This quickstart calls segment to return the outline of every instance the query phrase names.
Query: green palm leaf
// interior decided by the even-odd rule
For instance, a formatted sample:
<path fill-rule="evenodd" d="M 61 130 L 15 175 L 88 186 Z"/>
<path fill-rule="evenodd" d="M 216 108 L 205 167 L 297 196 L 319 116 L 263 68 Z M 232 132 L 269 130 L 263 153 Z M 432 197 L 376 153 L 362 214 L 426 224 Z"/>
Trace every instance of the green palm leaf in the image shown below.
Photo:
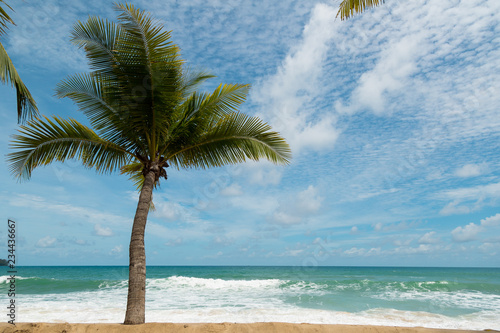
<path fill-rule="evenodd" d="M 92 125 L 97 131 L 101 137 L 118 145 L 126 147 L 127 150 L 132 151 L 145 148 L 145 144 L 141 140 L 135 128 L 131 125 L 126 113 L 120 109 L 120 105 L 112 104 L 112 100 L 105 95 L 106 88 L 109 88 L 108 80 L 105 76 L 98 73 L 72 75 L 59 83 L 56 89 L 56 95 L 60 98 L 68 97 L 74 101 L 82 112 L 88 117 Z"/>
<path fill-rule="evenodd" d="M 18 122 L 23 122 L 26 120 L 38 115 L 38 111 L 35 100 L 25 85 L 22 81 L 5 49 L 0 42 L 0 81 L 4 84 L 10 82 L 16 88 L 17 102 Z M 0 36 L 3 35 L 8 28 L 8 23 L 13 24 L 15 23 L 13 21 L 4 9 L 0 5 Z M 4 4 L 7 8 L 12 9 L 5 1 L 0 0 L 0 4 Z"/>
<path fill-rule="evenodd" d="M 15 87 L 17 96 L 17 102 L 18 122 L 23 122 L 28 119 L 38 116 L 38 109 L 35 101 L 28 89 L 22 81 L 5 49 L 0 42 L 0 81 L 5 84 L 5 83 L 10 82 Z"/>
<path fill-rule="evenodd" d="M 377 6 L 386 1 L 384 0 L 343 0 L 339 6 L 339 10 L 337 14 L 337 18 L 340 14 L 341 20 L 344 20 L 349 18 L 356 13 L 362 12 L 368 7 L 372 7 Z"/>
<path fill-rule="evenodd" d="M 232 113 L 211 123 L 203 134 L 185 146 L 180 145 L 170 147 L 171 153 L 167 154 L 168 160 L 178 168 L 202 168 L 215 167 L 243 162 L 248 159 L 255 160 L 265 158 L 276 164 L 288 164 L 291 158 L 291 152 L 287 143 L 277 132 L 271 131 L 271 127 L 255 117 L 250 117 L 240 113 Z"/>
<path fill-rule="evenodd" d="M 180 84 L 182 88 L 184 98 L 188 98 L 192 93 L 194 93 L 199 86 L 207 80 L 216 76 L 205 71 L 197 72 L 189 70 L 185 70 L 182 76 L 182 80 Z"/>
<path fill-rule="evenodd" d="M 135 187 L 139 190 L 141 189 L 144 182 L 144 176 L 142 172 L 142 171 L 144 167 L 142 163 L 136 159 L 129 164 L 125 165 L 120 168 L 121 174 L 125 174 L 129 175 L 129 179 L 133 182 Z"/>
<path fill-rule="evenodd" d="M 8 28 L 8 23 L 15 25 L 15 23 L 13 21 L 4 9 L 0 5 L 0 36 L 4 34 Z M 2 4 L 4 5 L 11 10 L 13 9 L 3 0 L 0 0 L 0 4 Z"/>
<path fill-rule="evenodd" d="M 90 68 L 96 72 L 106 76 L 115 78 L 119 73 L 119 56 L 116 51 L 116 47 L 117 41 L 123 33 L 120 27 L 114 23 L 107 20 L 96 17 L 91 17 L 84 23 L 78 21 L 75 25 L 71 37 L 71 41 L 76 45 L 84 49 L 89 61 Z"/>
<path fill-rule="evenodd" d="M 33 170 L 38 166 L 47 165 L 55 161 L 63 162 L 68 159 L 76 158 L 81 160 L 86 167 L 95 167 L 98 172 L 110 172 L 129 162 L 135 156 L 122 148 L 102 139 L 92 130 L 72 119 L 66 120 L 54 116 L 52 120 L 46 117 L 36 119 L 21 127 L 18 134 L 14 135 L 10 147 L 16 151 L 8 155 L 8 161 L 11 165 L 11 171 L 14 176 L 23 179 L 29 179 Z"/>

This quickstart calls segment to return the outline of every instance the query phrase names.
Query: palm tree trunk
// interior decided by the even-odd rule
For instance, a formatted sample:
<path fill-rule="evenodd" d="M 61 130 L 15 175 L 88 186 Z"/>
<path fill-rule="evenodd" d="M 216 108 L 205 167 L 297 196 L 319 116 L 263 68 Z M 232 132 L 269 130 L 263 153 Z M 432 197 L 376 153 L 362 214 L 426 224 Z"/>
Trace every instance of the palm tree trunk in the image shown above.
<path fill-rule="evenodd" d="M 139 199 L 133 225 L 130 245 L 129 250 L 129 278 L 127 308 L 124 324 L 132 325 L 145 323 L 145 302 L 146 280 L 146 262 L 144 240 L 145 228 L 152 198 L 152 194 L 155 178 L 155 172 L 150 170 L 146 175 Z"/>

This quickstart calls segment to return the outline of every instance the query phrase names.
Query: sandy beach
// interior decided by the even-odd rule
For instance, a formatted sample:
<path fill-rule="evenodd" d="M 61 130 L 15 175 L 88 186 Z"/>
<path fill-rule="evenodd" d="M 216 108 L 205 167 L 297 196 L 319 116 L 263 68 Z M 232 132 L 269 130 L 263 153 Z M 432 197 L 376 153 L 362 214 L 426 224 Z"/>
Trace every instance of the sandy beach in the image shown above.
<path fill-rule="evenodd" d="M 8 333 L 51 333 L 55 332 L 62 333 L 90 333 L 94 332 L 107 333 L 147 332 L 156 333 L 165 332 L 174 333 L 178 332 L 187 333 L 216 333 L 220 332 L 229 333 L 263 332 L 286 333 L 324 333 L 433 333 L 454 333 L 479 332 L 481 331 L 465 330 L 431 329 L 432 328 L 410 327 L 370 326 L 362 325 L 341 325 L 307 324 L 277 323 L 269 322 L 271 323 L 211 323 L 193 324 L 171 323 L 148 323 L 141 325 L 127 326 L 119 324 L 83 324 L 61 323 L 17 323 L 15 326 L 7 323 L 0 324 L 1 332 Z"/>

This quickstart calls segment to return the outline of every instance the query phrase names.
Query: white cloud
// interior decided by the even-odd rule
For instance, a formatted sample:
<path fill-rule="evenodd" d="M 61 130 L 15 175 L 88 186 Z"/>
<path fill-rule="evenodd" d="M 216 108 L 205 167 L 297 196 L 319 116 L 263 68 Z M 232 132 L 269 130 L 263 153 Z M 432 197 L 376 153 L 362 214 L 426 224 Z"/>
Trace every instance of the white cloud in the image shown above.
<path fill-rule="evenodd" d="M 45 248 L 54 247 L 55 243 L 56 243 L 56 239 L 49 236 L 46 236 L 46 237 L 39 239 L 36 245 L 39 247 Z"/>
<path fill-rule="evenodd" d="M 120 254 L 123 250 L 123 246 L 122 245 L 118 245 L 116 246 L 110 250 L 109 254 L 112 255 L 116 255 Z"/>
<path fill-rule="evenodd" d="M 127 218 L 109 213 L 95 210 L 88 207 L 82 207 L 64 203 L 54 202 L 46 199 L 39 196 L 27 194 L 17 194 L 9 199 L 9 205 L 17 207 L 28 207 L 32 209 L 48 211 L 55 214 L 69 216 L 72 220 L 84 218 L 89 222 L 98 221 L 104 221 L 115 224 L 122 224 L 126 221 L 130 221 L 130 217 Z"/>
<path fill-rule="evenodd" d="M 265 257 L 296 257 L 300 255 L 304 252 L 304 249 L 286 249 L 284 252 L 276 254 L 272 251 L 266 254 Z"/>
<path fill-rule="evenodd" d="M 252 94 L 252 99 L 263 108 L 262 116 L 266 119 L 272 118 L 270 122 L 285 138 L 290 145 L 295 155 L 303 150 L 331 150 L 340 132 L 335 126 L 337 118 L 330 112 L 320 113 L 315 105 L 314 99 L 321 95 L 322 89 L 320 79 L 322 75 L 324 62 L 329 46 L 329 42 L 335 32 L 335 19 L 336 11 L 333 7 L 323 4 L 317 4 L 312 11 L 309 23 L 305 26 L 300 44 L 291 50 L 279 68 L 276 74 L 266 79 Z M 273 117 L 268 116 L 271 112 Z"/>
<path fill-rule="evenodd" d="M 397 254 L 425 254 L 435 252 L 440 250 L 442 248 L 439 246 L 428 244 L 420 244 L 417 248 L 411 247 L 400 247 L 396 248 L 393 250 L 389 251 L 390 253 Z"/>
<path fill-rule="evenodd" d="M 170 247 L 175 246 L 181 245 L 183 243 L 183 239 L 180 237 L 177 238 L 172 240 L 169 240 L 169 241 L 165 243 L 165 245 Z"/>
<path fill-rule="evenodd" d="M 367 251 L 366 250 L 365 248 L 360 248 L 354 247 L 352 248 L 344 251 L 343 254 L 349 256 L 360 256 L 365 255 Z"/>
<path fill-rule="evenodd" d="M 366 256 L 376 256 L 381 254 L 382 252 L 381 248 L 379 247 L 377 248 L 371 248 L 366 254 Z"/>
<path fill-rule="evenodd" d="M 321 206 L 323 199 L 323 197 L 319 195 L 318 190 L 315 186 L 309 185 L 307 189 L 296 194 L 295 198 L 288 198 L 280 204 L 279 208 L 274 212 L 273 217 L 274 222 L 278 224 L 287 225 L 299 224 L 309 217 L 313 214 L 318 212 Z"/>
<path fill-rule="evenodd" d="M 270 216 L 277 210 L 279 206 L 278 199 L 274 196 L 273 196 L 266 193 L 261 195 L 251 195 L 249 194 L 230 198 L 230 201 L 233 207 L 240 210 L 243 209 L 247 211 L 256 213 L 258 215 L 264 215 Z"/>
<path fill-rule="evenodd" d="M 486 169 L 486 165 L 472 164 L 467 164 L 462 167 L 458 169 L 455 171 L 455 175 L 462 178 L 475 177 L 480 175 L 484 173 Z"/>
<path fill-rule="evenodd" d="M 225 196 L 238 196 L 244 194 L 240 185 L 236 183 L 234 183 L 229 186 L 224 188 L 221 190 L 221 194 Z"/>
<path fill-rule="evenodd" d="M 484 243 L 477 247 L 486 254 L 492 256 L 496 256 L 498 252 L 500 249 L 500 244 L 498 243 Z"/>
<path fill-rule="evenodd" d="M 375 113 L 380 114 L 386 112 L 386 99 L 392 92 L 404 89 L 407 84 L 408 79 L 417 69 L 416 61 L 419 55 L 423 54 L 426 49 L 421 42 L 422 36 L 418 34 L 415 35 L 405 36 L 389 45 L 380 55 L 380 60 L 372 70 L 364 73 L 360 78 L 357 87 L 353 92 L 351 96 L 351 105 L 347 106 L 337 103 L 337 110 L 341 112 L 347 112 L 351 113 L 364 108 L 372 109 Z"/>
<path fill-rule="evenodd" d="M 321 206 L 321 204 L 324 198 L 319 195 L 316 187 L 312 185 L 308 185 L 310 186 L 305 190 L 300 192 L 297 196 L 296 204 L 296 208 L 301 212 L 305 214 L 310 213 L 317 212 Z"/>
<path fill-rule="evenodd" d="M 301 218 L 295 215 L 289 214 L 285 212 L 281 211 L 280 211 L 273 213 L 273 219 L 275 223 L 283 225 L 291 225 L 298 224 L 302 222 Z"/>
<path fill-rule="evenodd" d="M 218 245 L 223 246 L 227 246 L 232 244 L 233 242 L 234 244 L 234 239 L 230 238 L 225 235 L 215 235 L 212 239 L 212 243 Z"/>
<path fill-rule="evenodd" d="M 357 226 L 353 226 L 350 231 L 350 234 L 355 234 L 359 233 L 359 230 Z"/>
<path fill-rule="evenodd" d="M 471 208 L 468 207 L 463 205 L 459 205 L 460 201 L 456 200 L 454 201 L 449 203 L 438 212 L 442 215 L 446 215 L 465 214 L 471 212 Z"/>
<path fill-rule="evenodd" d="M 379 222 L 375 224 L 371 224 L 375 231 L 380 232 L 380 231 L 389 233 L 392 232 L 398 232 L 412 228 L 413 228 L 421 224 L 421 221 L 412 221 L 410 222 L 402 221 L 397 223 L 385 224 Z"/>
<path fill-rule="evenodd" d="M 252 167 L 249 176 L 250 174 L 249 180 L 251 184 L 264 185 L 276 185 L 280 183 L 282 175 L 282 170 L 274 166 L 269 166 L 261 162 L 257 167 Z M 250 166 L 251 164 L 246 163 Z"/>
<path fill-rule="evenodd" d="M 457 242 L 467 242 L 472 241 L 477 239 L 477 235 L 482 232 L 487 232 L 490 228 L 495 227 L 500 225 L 500 213 L 495 215 L 485 218 L 480 221 L 480 224 L 470 223 L 467 225 L 462 227 L 460 226 L 455 228 L 451 233 L 454 241 Z"/>
<path fill-rule="evenodd" d="M 422 236 L 418 241 L 421 244 L 433 244 L 441 242 L 439 238 L 435 238 L 436 233 L 435 231 L 431 231 Z"/>
<path fill-rule="evenodd" d="M 451 233 L 454 241 L 459 242 L 466 242 L 471 241 L 476 239 L 477 234 L 483 230 L 483 228 L 473 223 L 471 223 L 463 227 L 458 227 L 454 229 Z"/>
<path fill-rule="evenodd" d="M 223 254 L 223 252 L 221 251 L 219 251 L 215 254 L 211 255 L 207 255 L 203 256 L 203 259 L 216 259 L 222 256 Z"/>
<path fill-rule="evenodd" d="M 500 225 L 500 213 L 497 214 L 486 218 L 481 220 L 481 226 L 487 227 L 491 227 Z"/>
<path fill-rule="evenodd" d="M 155 210 L 152 215 L 157 218 L 161 218 L 170 221 L 174 221 L 180 219 L 182 219 L 185 214 L 186 209 L 179 204 L 174 202 L 166 201 L 158 201 L 155 205 Z"/>
<path fill-rule="evenodd" d="M 103 227 L 99 224 L 95 224 L 94 227 L 94 234 L 98 236 L 108 237 L 113 235 L 111 228 L 107 227 Z"/>
<path fill-rule="evenodd" d="M 452 190 L 447 190 L 438 195 L 441 198 L 451 200 L 439 213 L 445 215 L 467 213 L 478 210 L 486 204 L 491 204 L 497 202 L 500 198 L 500 183 L 492 183 L 485 185 L 479 185 L 474 187 L 464 188 L 460 188 Z"/>
<path fill-rule="evenodd" d="M 80 239 L 76 239 L 78 240 L 75 240 L 75 243 L 79 245 L 88 245 L 88 242 L 84 240 Z"/>

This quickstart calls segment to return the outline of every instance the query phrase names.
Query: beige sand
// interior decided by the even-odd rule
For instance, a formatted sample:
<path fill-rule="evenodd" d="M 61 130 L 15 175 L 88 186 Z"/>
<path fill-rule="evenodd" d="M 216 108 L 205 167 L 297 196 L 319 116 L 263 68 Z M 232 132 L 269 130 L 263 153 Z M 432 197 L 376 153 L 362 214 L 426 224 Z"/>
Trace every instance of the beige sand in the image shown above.
<path fill-rule="evenodd" d="M 149 323 L 141 325 L 127 326 L 119 324 L 100 324 L 38 323 L 19 323 L 14 326 L 7 323 L 0 323 L 0 332 L 11 333 L 91 333 L 95 332 L 104 333 L 125 333 L 140 332 L 163 333 L 163 332 L 174 333 L 180 332 L 185 333 L 216 333 L 221 332 L 244 333 L 249 332 L 296 333 L 320 333 L 324 332 L 333 333 L 452 333 L 479 332 L 477 331 L 418 328 L 372 326 L 336 325 L 308 324 L 272 323 L 262 323 L 240 324 L 235 323 L 205 324 L 183 324 L 161 323 Z"/>

